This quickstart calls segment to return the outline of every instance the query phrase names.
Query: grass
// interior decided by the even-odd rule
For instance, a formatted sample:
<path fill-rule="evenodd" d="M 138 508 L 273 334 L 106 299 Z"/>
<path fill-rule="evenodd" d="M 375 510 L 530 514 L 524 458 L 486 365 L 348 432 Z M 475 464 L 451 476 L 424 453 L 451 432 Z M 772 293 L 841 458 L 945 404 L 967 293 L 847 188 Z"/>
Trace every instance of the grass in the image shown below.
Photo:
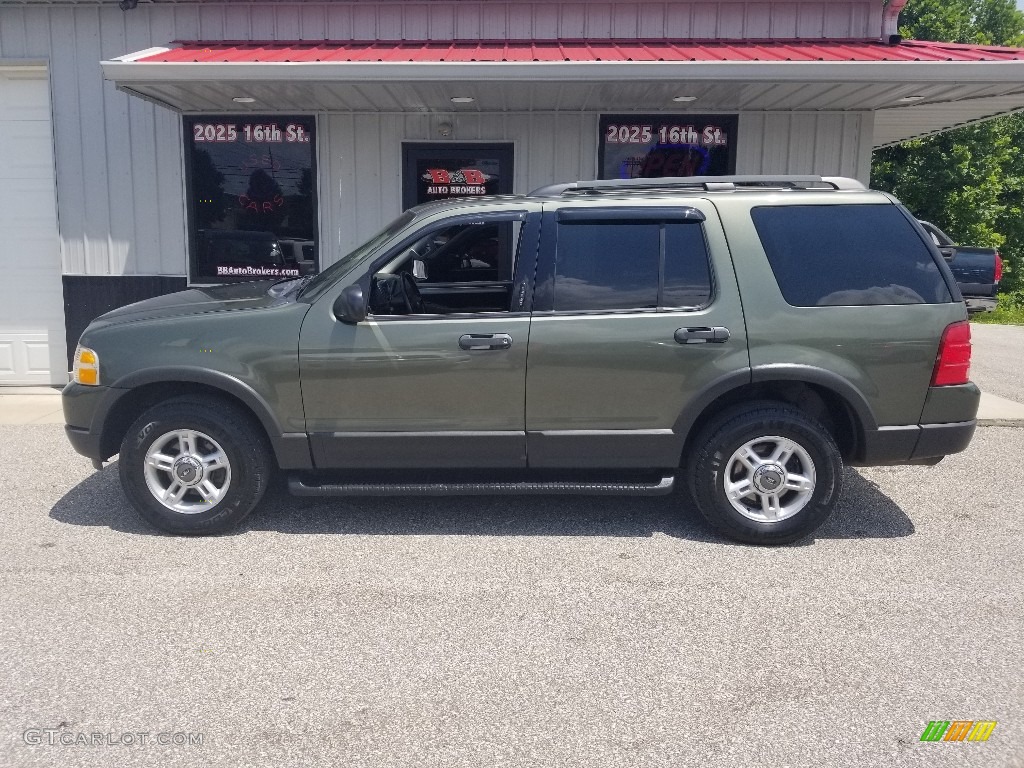
<path fill-rule="evenodd" d="M 970 318 L 971 322 L 990 324 L 999 324 L 1024 325 L 1024 307 L 1018 306 L 999 306 L 992 311 L 982 312 L 972 314 Z"/>
<path fill-rule="evenodd" d="M 992 311 L 973 314 L 970 318 L 972 322 L 992 324 L 1024 325 L 1024 289 L 1018 288 L 1016 281 L 1010 290 L 1006 290 L 998 295 L 998 303 L 996 308 Z"/>

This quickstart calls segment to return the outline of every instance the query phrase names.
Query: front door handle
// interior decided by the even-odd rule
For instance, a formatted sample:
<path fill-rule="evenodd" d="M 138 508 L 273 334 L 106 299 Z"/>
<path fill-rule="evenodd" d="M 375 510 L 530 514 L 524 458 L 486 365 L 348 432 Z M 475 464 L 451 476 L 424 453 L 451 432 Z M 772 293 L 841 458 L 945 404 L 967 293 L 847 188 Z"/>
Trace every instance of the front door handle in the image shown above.
<path fill-rule="evenodd" d="M 691 328 L 681 328 L 676 330 L 674 334 L 674 338 L 677 343 L 682 344 L 723 343 L 729 339 L 731 334 L 728 328 L 724 327 L 695 327 Z"/>
<path fill-rule="evenodd" d="M 464 350 L 500 350 L 509 349 L 512 345 L 513 341 L 510 335 L 503 333 L 497 334 L 466 334 L 459 337 L 459 347 Z"/>

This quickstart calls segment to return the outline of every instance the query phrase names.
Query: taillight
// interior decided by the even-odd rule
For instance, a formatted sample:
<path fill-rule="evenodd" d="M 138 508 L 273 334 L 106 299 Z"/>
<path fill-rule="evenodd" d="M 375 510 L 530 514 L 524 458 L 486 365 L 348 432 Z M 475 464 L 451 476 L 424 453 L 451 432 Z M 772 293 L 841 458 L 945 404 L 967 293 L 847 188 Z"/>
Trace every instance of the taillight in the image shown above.
<path fill-rule="evenodd" d="M 944 331 L 941 339 L 931 382 L 932 386 L 959 385 L 968 383 L 971 355 L 971 334 L 969 322 L 965 320 L 950 324 Z"/>
<path fill-rule="evenodd" d="M 998 251 L 995 254 L 994 277 L 994 283 L 999 283 L 1001 279 L 1003 272 L 1003 262 L 1000 255 Z"/>

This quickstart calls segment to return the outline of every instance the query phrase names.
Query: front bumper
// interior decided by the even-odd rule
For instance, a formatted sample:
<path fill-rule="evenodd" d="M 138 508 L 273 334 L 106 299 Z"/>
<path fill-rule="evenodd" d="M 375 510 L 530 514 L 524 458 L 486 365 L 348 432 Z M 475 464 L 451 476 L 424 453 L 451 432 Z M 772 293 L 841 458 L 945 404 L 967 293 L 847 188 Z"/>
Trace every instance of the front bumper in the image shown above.
<path fill-rule="evenodd" d="M 103 431 L 108 415 L 116 402 L 129 391 L 127 390 L 101 386 L 85 386 L 71 382 L 62 391 L 62 405 L 66 424 L 65 429 L 69 441 L 76 452 L 95 461 L 105 460 L 117 452 L 102 444 Z"/>

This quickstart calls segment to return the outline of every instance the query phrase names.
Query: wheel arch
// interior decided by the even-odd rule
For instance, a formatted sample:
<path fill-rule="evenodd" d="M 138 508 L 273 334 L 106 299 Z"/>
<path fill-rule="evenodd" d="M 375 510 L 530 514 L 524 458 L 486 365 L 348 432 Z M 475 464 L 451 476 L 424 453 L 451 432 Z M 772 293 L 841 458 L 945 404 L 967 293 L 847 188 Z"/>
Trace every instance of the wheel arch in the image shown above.
<path fill-rule="evenodd" d="M 729 408 L 756 400 L 771 400 L 786 403 L 822 422 L 834 437 L 844 461 L 855 457 L 864 440 L 865 432 L 877 428 L 875 417 L 865 398 L 848 382 L 830 371 L 802 365 L 773 365 L 729 375 L 718 380 L 700 394 L 680 416 L 675 425 L 675 432 L 685 436 L 679 465 L 683 466 L 693 444 L 708 422 Z"/>
<path fill-rule="evenodd" d="M 267 402 L 247 384 L 227 374 L 203 369 L 176 368 L 172 369 L 153 369 L 128 375 L 117 381 L 113 387 L 128 391 L 117 400 L 106 415 L 100 441 L 101 454 L 106 458 L 117 453 L 128 428 L 147 409 L 161 402 L 178 397 L 193 395 L 233 404 L 252 417 L 254 423 L 266 438 L 279 466 L 283 468 L 308 468 L 312 466 L 306 433 L 285 434 Z"/>

